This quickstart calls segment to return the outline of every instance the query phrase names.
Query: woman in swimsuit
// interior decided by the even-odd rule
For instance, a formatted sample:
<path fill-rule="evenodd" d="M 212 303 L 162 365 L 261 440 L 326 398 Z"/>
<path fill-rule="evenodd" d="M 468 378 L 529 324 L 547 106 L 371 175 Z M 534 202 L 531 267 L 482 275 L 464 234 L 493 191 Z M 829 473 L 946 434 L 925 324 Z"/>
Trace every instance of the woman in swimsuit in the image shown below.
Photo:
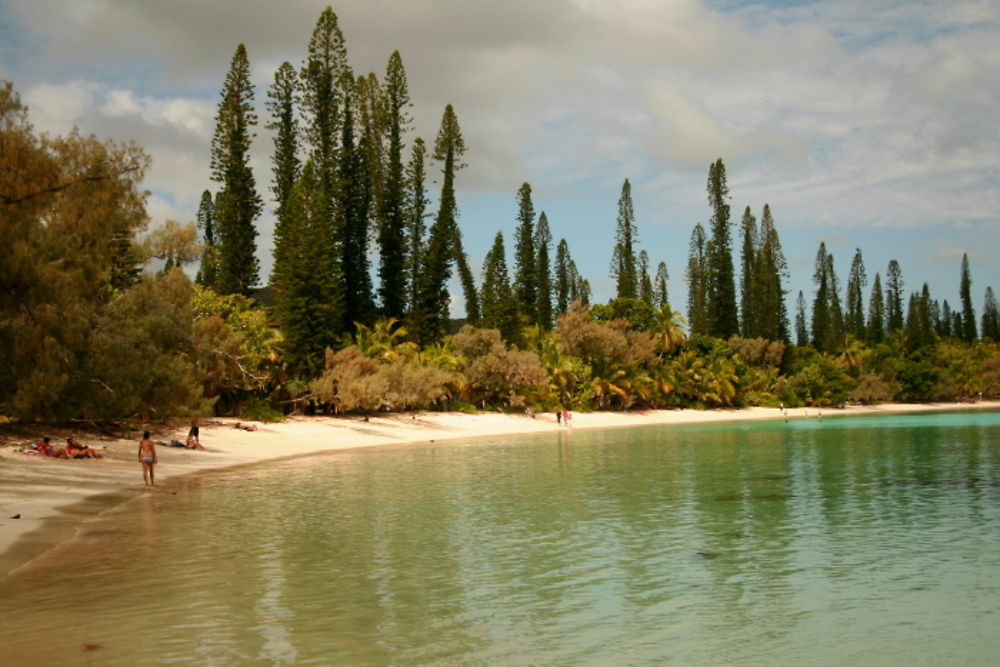
<path fill-rule="evenodd" d="M 94 450 L 91 447 L 82 445 L 74 437 L 69 437 L 67 440 L 67 444 L 66 451 L 69 457 L 80 459 L 85 458 L 98 459 L 102 457 Z"/>
<path fill-rule="evenodd" d="M 155 443 L 151 440 L 149 431 L 145 431 L 142 440 L 139 444 L 138 457 L 143 469 L 144 483 L 149 486 L 155 486 L 154 475 L 154 467 L 157 462 L 156 450 Z"/>

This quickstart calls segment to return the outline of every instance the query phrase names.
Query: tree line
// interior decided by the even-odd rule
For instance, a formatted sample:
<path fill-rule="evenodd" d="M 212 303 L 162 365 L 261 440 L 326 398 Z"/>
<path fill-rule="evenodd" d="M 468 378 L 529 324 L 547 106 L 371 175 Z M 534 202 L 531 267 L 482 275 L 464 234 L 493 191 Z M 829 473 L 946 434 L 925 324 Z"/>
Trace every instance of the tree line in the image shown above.
<path fill-rule="evenodd" d="M 975 318 L 967 256 L 961 261 L 959 309 L 932 298 L 927 286 L 906 296 L 899 262 L 874 277 L 866 302 L 867 275 L 859 248 L 843 291 L 824 243 L 817 254 L 811 309 L 800 291 L 791 324 L 785 304 L 788 270 L 770 205 L 764 204 L 758 220 L 748 206 L 737 226 L 731 218 L 726 171 L 721 157 L 709 166 L 706 190 L 710 219 L 692 230 L 687 267 L 688 321 L 670 306 L 666 263 L 653 267 L 641 243 L 628 179 L 622 185 L 609 269 L 617 291 L 607 304 L 592 304 L 590 284 L 577 268 L 564 238 L 553 246 L 547 215 L 534 209 L 532 186 L 524 182 L 514 196 L 515 230 L 509 264 L 504 236 L 497 232 L 477 283 L 462 245 L 456 189 L 466 150 L 454 108 L 446 105 L 434 146 L 413 138 L 405 71 L 398 51 L 391 54 L 384 77 L 352 74 L 336 16 L 328 7 L 320 16 L 300 67 L 282 63 L 264 102 L 273 136 L 271 198 L 277 216 L 270 304 L 259 292 L 256 221 L 264 207 L 249 160 L 257 120 L 246 48 L 238 46 L 222 89 L 209 160 L 216 189 L 203 192 L 195 226 L 170 221 L 149 232 L 141 181 L 150 160 L 138 146 L 73 134 L 55 138 L 35 133 L 11 83 L 0 88 L 0 346 L 7 363 L 0 365 L 0 415 L 16 418 L 113 418 L 217 413 L 274 418 L 287 411 L 332 412 L 433 409 L 619 409 L 761 405 L 836 405 L 847 401 L 956 400 L 1000 393 L 1000 318 L 992 288 L 987 288 L 981 321 Z M 464 293 L 466 317 L 460 328 L 450 320 L 448 284 L 454 271 Z M 427 185 L 430 159 L 442 172 L 434 213 Z M 201 259 L 194 283 L 180 269 Z"/>

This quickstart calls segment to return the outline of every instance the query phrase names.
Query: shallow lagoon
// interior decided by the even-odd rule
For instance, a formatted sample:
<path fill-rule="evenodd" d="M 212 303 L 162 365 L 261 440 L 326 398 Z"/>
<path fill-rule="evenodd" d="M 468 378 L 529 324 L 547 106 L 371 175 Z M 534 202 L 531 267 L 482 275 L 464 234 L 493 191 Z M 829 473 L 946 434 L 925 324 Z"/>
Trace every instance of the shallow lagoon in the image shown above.
<path fill-rule="evenodd" d="M 0 583 L 5 663 L 13 664 L 117 664 L 191 662 L 202 664 L 568 664 L 719 663 L 765 664 L 992 664 L 1000 647 L 1000 413 L 973 412 L 607 430 L 348 451 L 191 477 L 136 497 L 90 521 L 80 534 Z"/>

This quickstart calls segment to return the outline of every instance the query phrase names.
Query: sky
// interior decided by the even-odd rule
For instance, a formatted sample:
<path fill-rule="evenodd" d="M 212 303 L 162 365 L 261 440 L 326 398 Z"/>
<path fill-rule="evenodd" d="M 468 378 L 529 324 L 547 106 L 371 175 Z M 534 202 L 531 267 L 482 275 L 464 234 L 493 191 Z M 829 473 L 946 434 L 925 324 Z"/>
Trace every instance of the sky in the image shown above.
<path fill-rule="evenodd" d="M 622 183 L 631 182 L 639 243 L 655 266 L 667 262 L 673 307 L 686 308 L 685 269 L 692 227 L 710 220 L 705 187 L 709 165 L 720 157 L 726 166 L 734 224 L 748 205 L 755 216 L 769 203 L 789 266 L 789 313 L 800 289 L 811 303 L 813 266 L 821 240 L 832 254 L 843 286 L 856 250 L 861 249 L 869 284 L 895 258 L 900 264 L 907 294 L 928 282 L 932 297 L 958 307 L 961 258 L 968 253 L 977 317 L 987 285 L 1000 289 L 1000 7 L 996 0 L 503 0 L 375 0 L 258 2 L 254 0 L 0 0 L 0 78 L 13 81 L 37 130 L 63 135 L 74 127 L 103 139 L 134 140 L 154 158 L 145 183 L 152 227 L 168 219 L 192 222 L 202 191 L 216 188 L 209 178 L 209 149 L 222 84 L 238 43 L 247 47 L 262 125 L 267 90 L 283 60 L 300 66 L 320 12 L 329 4 L 337 14 L 355 74 L 384 74 L 389 55 L 399 49 L 407 74 L 415 128 L 406 137 L 434 141 L 445 104 L 453 104 L 468 150 L 456 183 L 465 248 L 477 272 L 498 231 L 503 232 L 511 266 L 519 186 L 530 182 L 536 211 L 545 211 L 556 243 L 563 237 L 599 303 L 615 296 L 609 269 Z M 258 126 L 253 165 L 261 195 L 270 197 L 272 137 Z M 265 277 L 270 269 L 274 218 L 268 211 L 259 220 L 258 254 Z M 454 313 L 462 311 L 461 290 L 454 287 Z"/>

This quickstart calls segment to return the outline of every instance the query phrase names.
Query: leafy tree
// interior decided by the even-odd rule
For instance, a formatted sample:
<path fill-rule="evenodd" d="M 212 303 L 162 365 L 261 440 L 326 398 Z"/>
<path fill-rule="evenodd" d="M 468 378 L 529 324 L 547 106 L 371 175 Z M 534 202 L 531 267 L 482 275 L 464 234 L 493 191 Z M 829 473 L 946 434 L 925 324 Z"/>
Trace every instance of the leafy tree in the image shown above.
<path fill-rule="evenodd" d="M 758 335 L 759 328 L 756 307 L 756 301 L 760 286 L 755 283 L 758 277 L 755 267 L 755 255 L 758 245 L 756 219 L 752 214 L 748 205 L 743 214 L 740 227 L 742 239 L 741 258 L 741 281 L 740 298 L 742 331 L 744 337 L 752 337 Z"/>
<path fill-rule="evenodd" d="M 163 224 L 152 230 L 142 241 L 142 249 L 145 257 L 163 260 L 164 264 L 159 273 L 165 274 L 175 267 L 179 267 L 197 260 L 201 253 L 201 248 L 197 241 L 197 229 L 195 224 L 182 224 L 174 220 L 166 220 Z"/>
<path fill-rule="evenodd" d="M 690 242 L 687 268 L 688 294 L 688 320 L 692 334 L 707 334 L 710 330 L 710 318 L 708 308 L 708 261 L 704 229 L 700 223 L 695 225 Z"/>
<path fill-rule="evenodd" d="M 845 323 L 846 331 L 854 336 L 859 340 L 864 340 L 867 334 L 863 306 L 863 288 L 868 284 L 860 248 L 857 248 L 852 263 L 847 285 Z"/>
<path fill-rule="evenodd" d="M 118 418 L 132 414 L 131 409 L 154 399 L 142 374 L 157 373 L 173 354 L 183 355 L 189 351 L 179 346 L 160 345 L 159 333 L 144 320 L 119 331 L 113 327 L 121 321 L 118 301 L 135 303 L 142 280 L 130 279 L 131 256 L 139 257 L 132 239 L 147 223 L 143 193 L 137 188 L 149 164 L 149 158 L 135 145 L 104 142 L 74 132 L 64 138 L 35 134 L 21 101 L 10 82 L 0 82 L 0 359 L 0 412 L 14 418 Z M 177 368 L 176 401 L 198 403 L 201 397 L 186 390 L 189 367 Z M 116 359 L 109 347 L 113 341 L 124 350 L 145 346 L 150 355 L 143 360 L 138 353 Z M 179 319 L 168 324 L 172 328 L 185 326 L 183 311 L 175 311 Z M 169 277 L 149 279 L 152 284 L 175 279 L 176 270 Z M 155 290 L 142 291 L 144 297 L 158 296 Z M 126 338 L 133 333 L 149 340 Z M 97 353 L 107 351 L 110 356 L 98 358 Z"/>
<path fill-rule="evenodd" d="M 407 250 L 410 246 L 406 242 L 405 177 L 402 154 L 404 145 L 403 138 L 411 123 L 408 111 L 410 103 L 405 70 L 399 51 L 393 51 L 387 66 L 385 81 L 385 95 L 388 130 L 388 156 L 382 205 L 382 224 L 379 231 L 380 263 L 379 271 L 380 283 L 379 292 L 384 316 L 402 318 L 406 303 L 407 283 Z"/>
<path fill-rule="evenodd" d="M 202 194 L 196 218 L 198 228 L 202 230 L 203 241 L 200 267 L 196 277 L 196 283 L 214 289 L 218 279 L 218 273 L 219 251 L 215 232 L 214 203 L 210 190 L 205 190 Z"/>
<path fill-rule="evenodd" d="M 668 286 L 668 282 L 669 278 L 665 262 L 660 262 L 657 267 L 656 275 L 653 284 L 653 304 L 658 308 L 663 309 L 669 307 Z"/>
<path fill-rule="evenodd" d="M 451 338 L 451 346 L 467 360 L 462 369 L 468 381 L 467 392 L 468 398 L 481 406 L 503 404 L 513 407 L 525 406 L 532 397 L 540 396 L 547 391 L 548 377 L 536 353 L 509 348 L 504 344 L 499 332 L 493 329 L 479 329 L 466 325 Z"/>
<path fill-rule="evenodd" d="M 254 134 L 251 128 L 258 122 L 253 109 L 253 86 L 245 47 L 241 43 L 237 48 L 222 91 L 211 148 L 211 162 L 212 180 L 220 184 L 215 203 L 214 214 L 219 243 L 219 266 L 218 287 L 224 293 L 237 293 L 246 295 L 258 280 L 258 262 L 255 255 L 257 232 L 254 223 L 261 211 L 262 203 L 256 191 L 255 179 L 250 164 L 250 147 Z"/>
<path fill-rule="evenodd" d="M 618 203 L 618 214 L 614 248 L 612 261 L 611 276 L 617 283 L 617 298 L 635 298 L 639 296 L 638 274 L 636 264 L 636 255 L 634 246 L 637 242 L 637 230 L 631 193 L 631 187 L 627 178 L 623 184 L 621 193 Z"/>
<path fill-rule="evenodd" d="M 532 190 L 531 185 L 525 182 L 520 187 L 517 194 L 518 207 L 517 224 L 515 235 L 515 249 L 514 290 L 520 314 L 528 324 L 535 324 L 537 320 L 537 290 L 538 280 L 535 268 L 535 241 L 534 224 L 535 214 L 531 196 Z"/>
<path fill-rule="evenodd" d="M 730 230 L 730 208 L 727 200 L 729 195 L 725 167 L 721 158 L 710 166 L 707 186 L 709 206 L 713 209 L 710 223 L 711 237 L 706 247 L 708 332 L 712 335 L 724 339 L 739 333 L 735 287 L 734 269 L 731 251 Z"/>
<path fill-rule="evenodd" d="M 998 308 L 997 300 L 991 286 L 986 287 L 982 318 L 982 338 L 990 340 L 994 342 L 1000 342 L 1000 308 Z"/>
<path fill-rule="evenodd" d="M 481 292 L 483 305 L 482 322 L 484 327 L 498 330 L 505 341 L 515 344 L 520 341 L 520 322 L 518 316 L 517 304 L 512 293 L 506 260 L 502 233 L 498 232 L 493 245 L 484 262 L 484 277 Z"/>
<path fill-rule="evenodd" d="M 902 329 L 904 324 L 902 308 L 902 292 L 904 284 L 899 263 L 894 259 L 889 262 L 887 271 L 886 290 L 886 329 L 888 334 Z"/>
<path fill-rule="evenodd" d="M 962 303 L 962 328 L 959 333 L 962 340 L 968 343 L 975 341 L 977 337 L 977 330 L 975 314 L 971 298 L 971 279 L 967 254 L 963 254 L 961 272 L 960 295 Z"/>
<path fill-rule="evenodd" d="M 550 258 L 550 250 L 552 239 L 546 214 L 544 210 L 540 215 L 535 229 L 534 242 L 536 253 L 534 260 L 535 273 L 537 282 L 536 289 L 536 300 L 537 324 L 545 330 L 551 329 L 553 321 L 552 304 L 552 274 Z"/>
<path fill-rule="evenodd" d="M 870 296 L 868 318 L 866 333 L 866 339 L 869 344 L 876 345 L 884 339 L 885 333 L 885 307 L 880 275 L 876 273 Z"/>

